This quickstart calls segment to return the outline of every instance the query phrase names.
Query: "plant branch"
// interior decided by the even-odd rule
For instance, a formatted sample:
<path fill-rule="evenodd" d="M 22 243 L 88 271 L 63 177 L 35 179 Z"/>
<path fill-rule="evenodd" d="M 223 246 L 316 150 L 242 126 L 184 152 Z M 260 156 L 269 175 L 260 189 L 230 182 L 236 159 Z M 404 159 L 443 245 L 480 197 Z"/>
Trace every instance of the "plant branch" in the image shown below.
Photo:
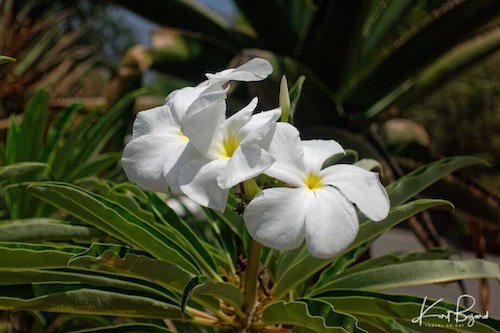
<path fill-rule="evenodd" d="M 262 248 L 262 245 L 253 239 L 251 238 L 249 248 L 249 255 L 247 268 L 245 272 L 244 289 L 244 309 L 249 315 L 255 306 L 256 299 L 257 277 L 258 269 L 260 261 L 260 256 Z"/>

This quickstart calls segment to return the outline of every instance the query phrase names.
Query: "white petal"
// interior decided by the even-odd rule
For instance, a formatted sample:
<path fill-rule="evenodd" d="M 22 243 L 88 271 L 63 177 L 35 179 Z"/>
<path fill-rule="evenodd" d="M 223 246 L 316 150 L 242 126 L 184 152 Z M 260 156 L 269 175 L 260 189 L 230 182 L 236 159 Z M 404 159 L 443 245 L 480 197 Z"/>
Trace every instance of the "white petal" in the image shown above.
<path fill-rule="evenodd" d="M 220 137 L 217 141 L 222 140 L 222 125 L 225 118 L 226 106 L 225 102 L 226 92 L 222 89 L 220 89 L 215 85 L 210 87 L 199 96 L 192 104 L 182 120 L 182 124 L 181 128 L 183 133 L 189 137 L 191 143 L 203 154 L 207 154 L 216 137 Z"/>
<path fill-rule="evenodd" d="M 172 191 L 176 193 L 181 193 L 178 181 L 180 171 L 185 165 L 191 161 L 202 157 L 200 153 L 196 149 L 193 145 L 189 144 L 186 145 L 184 142 L 179 142 L 175 150 L 172 146 L 169 157 L 177 157 L 176 159 L 170 158 L 166 159 L 164 164 L 163 171 L 164 176 Z"/>
<path fill-rule="evenodd" d="M 273 164 L 274 160 L 270 154 L 257 145 L 253 144 L 242 143 L 235 151 L 231 158 L 228 161 L 227 165 L 217 176 L 217 182 L 220 187 L 224 189 L 228 189 L 244 181 L 255 177 L 261 174 Z"/>
<path fill-rule="evenodd" d="M 164 105 L 139 112 L 137 115 L 133 125 L 133 140 L 143 135 L 152 134 L 162 134 L 170 132 L 171 133 L 178 133 L 180 130 L 180 126 L 174 120 L 171 113 L 170 109 L 168 105 Z"/>
<path fill-rule="evenodd" d="M 122 160 L 122 166 L 129 180 L 135 183 L 140 187 L 146 190 L 152 191 L 163 192 L 168 191 L 168 185 L 163 175 L 163 171 L 166 163 L 170 163 L 177 160 L 187 143 L 179 138 L 177 141 L 174 136 L 166 135 L 151 134 L 141 136 L 131 141 L 124 149 Z"/>
<path fill-rule="evenodd" d="M 303 181 L 306 176 L 306 172 L 304 164 L 304 155 L 298 130 L 288 123 L 278 123 L 277 125 L 270 145 L 268 151 L 276 161 L 270 168 L 266 170 L 265 174 L 284 182 L 298 187 L 303 186 Z"/>
<path fill-rule="evenodd" d="M 244 220 L 251 236 L 256 240 L 266 246 L 279 250 L 290 250 L 298 247 L 304 241 L 304 234 L 305 218 L 308 208 L 310 200 L 313 199 L 312 192 L 302 188 L 270 188 L 262 191 L 252 200 L 246 208 L 244 214 Z"/>
<path fill-rule="evenodd" d="M 345 154 L 345 152 L 341 145 L 335 140 L 303 140 L 302 143 L 304 151 L 304 160 L 308 171 L 319 172 L 324 162 L 329 158 L 334 155 L 339 154 Z"/>
<path fill-rule="evenodd" d="M 223 212 L 226 206 L 229 190 L 220 188 L 217 184 L 217 175 L 226 165 L 228 161 L 222 160 L 217 160 L 211 161 L 205 158 L 201 158 L 190 162 L 183 167 L 179 174 L 179 179 L 180 189 L 192 200 L 205 207 L 215 209 Z"/>
<path fill-rule="evenodd" d="M 248 82 L 253 81 L 258 81 L 262 80 L 266 78 L 271 74 L 273 70 L 271 64 L 267 60 L 260 58 L 254 58 L 246 63 L 236 68 L 230 68 L 214 74 L 207 73 L 206 76 L 210 82 L 219 82 L 224 83 L 231 80 Z"/>
<path fill-rule="evenodd" d="M 305 218 L 305 230 L 306 246 L 313 256 L 321 258 L 330 258 L 339 253 L 350 245 L 354 239 L 359 229 L 359 225 L 355 209 L 352 204 L 345 199 L 340 192 L 334 188 L 328 187 L 324 187 L 313 192 L 316 197 L 311 202 Z"/>
<path fill-rule="evenodd" d="M 191 87 L 187 87 L 174 91 L 167 96 L 166 101 L 167 105 L 171 108 L 172 114 L 174 119 L 180 124 L 183 117 L 195 100 L 206 90 L 207 90 L 208 86 L 204 85 L 205 86 Z"/>
<path fill-rule="evenodd" d="M 250 118 L 258 103 L 258 98 L 256 96 L 249 104 L 224 121 L 223 127 L 224 133 L 231 135 L 238 135 L 242 127 L 249 122 Z"/>
<path fill-rule="evenodd" d="M 278 108 L 270 110 L 261 112 L 253 115 L 250 120 L 246 125 L 241 128 L 241 134 L 242 140 L 247 142 L 260 140 L 276 126 L 276 120 L 278 120 L 281 114 L 281 110 Z"/>
<path fill-rule="evenodd" d="M 346 164 L 339 164 L 328 167 L 321 171 L 324 182 L 338 188 L 350 201 L 354 203 L 363 214 L 374 221 L 379 221 L 387 217 L 390 207 L 390 202 L 386 190 L 381 184 L 377 173 L 365 170 L 359 167 Z"/>

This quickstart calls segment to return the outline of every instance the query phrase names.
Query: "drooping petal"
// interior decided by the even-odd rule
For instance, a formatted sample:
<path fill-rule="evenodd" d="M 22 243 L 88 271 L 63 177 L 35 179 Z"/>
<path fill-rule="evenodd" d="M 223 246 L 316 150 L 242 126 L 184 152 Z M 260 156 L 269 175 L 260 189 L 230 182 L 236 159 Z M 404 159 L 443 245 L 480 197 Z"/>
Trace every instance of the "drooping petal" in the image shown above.
<path fill-rule="evenodd" d="M 261 112 L 253 115 L 250 120 L 246 125 L 241 128 L 241 134 L 243 141 L 248 142 L 252 142 L 262 140 L 264 136 L 271 131 L 274 126 L 276 126 L 276 122 L 279 118 L 281 114 L 281 110 L 278 108 L 270 110 Z"/>
<path fill-rule="evenodd" d="M 342 193 L 345 196 L 358 207 L 361 212 L 370 219 L 374 221 L 379 221 L 387 217 L 390 207 L 390 203 L 387 192 L 380 182 L 378 173 L 368 171 L 356 166 L 344 164 L 339 164 L 328 167 L 321 171 L 324 182 L 339 189 Z"/>
<path fill-rule="evenodd" d="M 253 112 L 257 106 L 258 102 L 258 97 L 254 97 L 249 104 L 237 112 L 227 119 L 225 121 L 223 125 L 223 132 L 228 135 L 239 135 L 240 130 L 244 125 L 248 123 L 251 117 Z"/>
<path fill-rule="evenodd" d="M 222 125 L 225 119 L 226 105 L 225 101 L 226 93 L 224 90 L 213 85 L 203 92 L 193 103 L 182 119 L 182 124 L 181 128 L 183 133 L 189 137 L 191 143 L 204 155 L 206 155 L 214 141 L 221 141 L 221 139 L 215 140 L 216 136 L 222 136 Z"/>
<path fill-rule="evenodd" d="M 324 162 L 329 158 L 334 155 L 339 154 L 345 154 L 344 150 L 340 144 L 334 140 L 303 140 L 302 143 L 304 151 L 304 160 L 308 171 L 319 172 Z"/>
<path fill-rule="evenodd" d="M 151 134 L 156 134 L 175 133 L 180 132 L 180 125 L 176 123 L 172 116 L 171 111 L 168 105 L 164 105 L 139 112 L 137 115 L 133 125 L 133 140 L 141 136 Z"/>
<path fill-rule="evenodd" d="M 314 198 L 311 191 L 301 188 L 270 188 L 262 191 L 252 200 L 246 208 L 244 214 L 244 220 L 251 236 L 256 240 L 266 246 L 279 250 L 290 250 L 300 246 L 304 239 L 305 223 L 305 217 L 309 207 L 310 201 Z"/>
<path fill-rule="evenodd" d="M 185 114 L 194 102 L 208 87 L 206 84 L 202 86 L 192 87 L 187 87 L 174 91 L 168 95 L 166 99 L 166 104 L 171 108 L 173 118 L 180 124 Z"/>
<path fill-rule="evenodd" d="M 220 188 L 217 183 L 217 175 L 227 164 L 227 160 L 217 160 L 211 161 L 205 158 L 201 158 L 194 160 L 182 167 L 179 174 L 179 183 L 181 191 L 194 201 L 203 206 L 221 211 L 222 213 L 225 209 L 229 190 Z"/>
<path fill-rule="evenodd" d="M 324 187 L 313 192 L 315 196 L 314 200 L 310 200 L 310 205 L 305 217 L 305 232 L 306 246 L 312 255 L 319 258 L 330 258 L 339 253 L 350 245 L 355 237 L 359 229 L 359 225 L 355 209 L 352 204 L 345 199 L 339 191 L 334 188 L 328 187 Z"/>
<path fill-rule="evenodd" d="M 268 151 L 275 160 L 275 162 L 270 168 L 265 171 L 265 174 L 284 182 L 298 187 L 303 186 L 303 180 L 306 176 L 306 172 L 304 164 L 304 155 L 298 130 L 290 124 L 284 123 L 277 123 Z"/>
<path fill-rule="evenodd" d="M 243 81 L 247 82 L 254 81 L 258 81 L 262 80 L 266 78 L 271 74 L 273 70 L 271 64 L 267 60 L 260 58 L 254 58 L 246 63 L 236 68 L 230 68 L 214 74 L 207 73 L 206 75 L 210 83 L 211 82 L 221 82 L 221 84 L 231 80 L 238 81 Z"/>
<path fill-rule="evenodd" d="M 242 143 L 235 151 L 232 157 L 228 161 L 226 166 L 217 176 L 217 182 L 220 187 L 224 189 L 228 189 L 242 182 L 258 176 L 271 166 L 274 161 L 270 154 L 256 144 Z"/>
<path fill-rule="evenodd" d="M 126 174 L 128 179 L 135 183 L 140 187 L 146 190 L 160 192 L 164 192 L 168 190 L 168 183 L 163 175 L 164 165 L 177 160 L 187 143 L 180 138 L 176 139 L 174 135 L 166 135 L 151 134 L 141 136 L 128 143 L 124 150 L 122 161 L 122 166 Z"/>

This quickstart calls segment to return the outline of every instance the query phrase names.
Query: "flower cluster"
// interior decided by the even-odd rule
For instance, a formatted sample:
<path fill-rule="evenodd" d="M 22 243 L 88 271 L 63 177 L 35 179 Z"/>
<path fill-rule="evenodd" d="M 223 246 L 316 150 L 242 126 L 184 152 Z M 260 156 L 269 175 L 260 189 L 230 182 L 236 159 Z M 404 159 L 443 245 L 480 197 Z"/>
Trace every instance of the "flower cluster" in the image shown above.
<path fill-rule="evenodd" d="M 378 178 L 378 174 L 351 165 L 341 164 L 322 168 L 325 161 L 333 155 L 346 153 L 335 140 L 301 140 L 297 129 L 290 124 L 277 122 L 281 114 L 279 108 L 254 114 L 257 104 L 255 97 L 248 105 L 230 117 L 226 118 L 227 81 L 257 81 L 265 79 L 272 71 L 271 65 L 264 59 L 254 58 L 242 66 L 207 75 L 207 80 L 194 87 L 188 87 L 175 91 L 168 96 L 163 106 L 140 112 L 134 123 L 132 141 L 125 147 L 122 161 L 123 167 L 128 178 L 145 190 L 164 192 L 169 190 L 184 194 L 202 206 L 224 211 L 230 189 L 243 182 L 264 174 L 286 183 L 288 187 L 264 189 L 249 203 L 244 213 L 244 219 L 251 236 L 264 245 L 280 250 L 286 250 L 298 247 L 305 241 L 307 247 L 314 256 L 325 258 L 333 256 L 348 246 L 356 236 L 359 225 L 355 206 L 366 216 L 375 222 L 386 217 L 389 209 L 388 196 Z"/>

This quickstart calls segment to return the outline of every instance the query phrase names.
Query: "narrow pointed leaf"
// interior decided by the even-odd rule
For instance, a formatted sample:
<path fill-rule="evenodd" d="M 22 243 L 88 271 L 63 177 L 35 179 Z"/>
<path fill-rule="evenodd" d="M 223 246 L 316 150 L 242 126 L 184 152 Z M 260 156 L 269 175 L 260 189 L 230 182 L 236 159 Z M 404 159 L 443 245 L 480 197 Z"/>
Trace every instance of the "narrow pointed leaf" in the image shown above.
<path fill-rule="evenodd" d="M 87 270 L 86 271 L 68 270 L 32 270 L 28 269 L 23 271 L 15 270 L 2 270 L 0 276 L 0 286 L 6 286 L 32 284 L 33 291 L 36 295 L 57 293 L 64 289 L 76 290 L 87 287 L 103 290 L 113 290 L 129 294 L 148 297 L 173 304 L 177 304 L 176 296 L 167 290 L 146 281 L 107 273 Z"/>
<path fill-rule="evenodd" d="M 132 249 L 116 244 L 104 244 L 94 243 L 88 250 L 72 257 L 68 261 L 68 266 L 73 267 L 92 267 L 110 271 L 114 271 L 123 274 L 142 278 L 155 283 L 178 293 L 182 293 L 186 285 L 194 276 L 190 273 L 177 266 L 164 261 L 148 257 L 142 254 L 134 252 Z"/>
<path fill-rule="evenodd" d="M 92 227 L 68 224 L 63 221 L 39 221 L 35 218 L 34 221 L 16 221 L 8 224 L 0 222 L 0 241 L 45 241 L 54 240 L 59 241 L 75 239 L 83 239 L 104 238 L 106 234 Z"/>
<path fill-rule="evenodd" d="M 456 281 L 457 280 L 479 278 L 491 278 L 500 280 L 500 270 L 497 264 L 482 260 L 469 260 L 465 261 L 451 260 L 420 260 L 406 263 L 389 265 L 381 267 L 377 267 L 344 275 L 330 282 L 319 288 L 314 292 L 316 295 L 328 290 L 343 289 L 379 290 L 418 285 Z"/>
<path fill-rule="evenodd" d="M 483 160 L 474 157 L 464 156 L 460 156 L 458 157 L 451 157 L 427 164 L 415 170 L 387 186 L 387 191 L 391 201 L 391 206 L 395 206 L 405 202 L 410 199 L 423 190 L 445 176 L 461 168 L 473 165 L 486 164 Z"/>
<path fill-rule="evenodd" d="M 16 161 L 38 161 L 42 150 L 45 133 L 45 125 L 47 120 L 48 108 L 48 92 L 45 90 L 40 90 L 33 95 L 29 101 L 24 114 L 23 120 L 19 128 L 19 134 L 16 156 Z"/>
<path fill-rule="evenodd" d="M 76 254 L 85 251 L 85 247 L 78 247 L 47 245 L 20 243 L 16 243 L 0 242 L 0 269 L 19 270 L 42 268 L 60 268 L 65 267 L 70 259 Z"/>
<path fill-rule="evenodd" d="M 309 299 L 303 299 L 288 303 L 280 301 L 269 306 L 263 311 L 263 323 L 269 325 L 277 325 L 281 324 L 299 326 L 318 333 L 341 332 L 366 333 L 366 331 L 360 328 L 355 318 L 347 314 L 337 312 L 334 307 L 324 301 Z"/>
<path fill-rule="evenodd" d="M 212 276 L 218 275 L 216 266 L 213 258 L 203 245 L 201 240 L 188 225 L 188 224 L 176 215 L 172 213 L 171 209 L 166 205 L 164 201 L 160 200 L 156 194 L 149 194 L 150 202 L 155 213 L 162 221 L 164 225 L 173 227 L 178 232 L 177 235 L 182 239 L 184 246 Z"/>
<path fill-rule="evenodd" d="M 149 318 L 173 318 L 180 319 L 184 318 L 177 307 L 171 304 L 142 296 L 129 295 L 111 291 L 99 290 L 88 288 L 84 288 L 39 296 L 33 296 L 30 285 L 22 286 L 11 287 L 13 286 L 0 287 L 0 308 L 4 310 L 19 311 L 19 310 L 59 312 L 64 313 L 89 314 L 115 316 Z"/>
<path fill-rule="evenodd" d="M 7 62 L 12 62 L 16 61 L 16 59 L 8 56 L 2 55 L 0 55 L 0 64 L 9 63 Z"/>
<path fill-rule="evenodd" d="M 50 168 L 47 164 L 38 162 L 20 162 L 0 167 L 0 181 L 8 180 L 10 178 L 22 176 L 28 173 L 35 171 L 39 171 Z"/>
<path fill-rule="evenodd" d="M 52 182 L 32 183 L 28 186 L 29 192 L 42 200 L 67 211 L 72 215 L 125 242 L 140 249 L 147 251 L 158 258 L 177 265 L 193 273 L 199 270 L 192 265 L 192 260 L 188 254 L 159 230 L 131 213 L 126 209 L 103 197 L 84 190 L 76 186 L 64 183 Z"/>

